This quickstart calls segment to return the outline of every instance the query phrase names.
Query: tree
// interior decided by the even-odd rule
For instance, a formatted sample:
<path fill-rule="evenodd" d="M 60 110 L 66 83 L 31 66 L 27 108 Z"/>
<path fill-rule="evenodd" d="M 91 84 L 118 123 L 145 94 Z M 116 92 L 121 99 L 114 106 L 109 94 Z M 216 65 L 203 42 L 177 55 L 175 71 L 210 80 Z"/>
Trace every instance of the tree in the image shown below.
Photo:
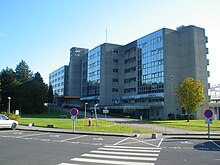
<path fill-rule="evenodd" d="M 7 69 L 3 69 L 0 74 L 0 86 L 1 84 L 0 89 L 1 87 L 0 94 L 1 101 L 0 104 L 1 106 L 4 111 L 7 109 L 8 101 L 8 97 L 12 97 L 13 100 L 14 94 L 14 90 L 15 86 L 19 83 L 18 82 L 16 79 L 16 75 L 12 68 L 5 68 Z M 13 106 L 12 104 L 11 106 Z"/>
<path fill-rule="evenodd" d="M 52 85 L 49 85 L 48 94 L 48 103 L 53 103 L 53 99 L 54 95 L 53 94 L 53 90 Z"/>
<path fill-rule="evenodd" d="M 179 100 L 181 107 L 185 109 L 188 115 L 188 123 L 190 118 L 191 113 L 197 110 L 205 103 L 204 86 L 200 81 L 201 80 L 194 79 L 190 77 L 188 77 L 178 84 L 180 85 L 175 89 L 175 93 L 177 96 Z"/>
<path fill-rule="evenodd" d="M 27 65 L 25 61 L 22 60 L 17 66 L 15 70 L 17 77 L 18 81 L 20 81 L 22 83 L 29 81 L 33 79 L 33 74 L 31 70 L 29 70 L 29 66 Z"/>
<path fill-rule="evenodd" d="M 46 103 L 47 101 L 48 91 L 48 87 L 44 82 L 39 72 L 35 73 L 34 79 L 23 83 L 18 87 L 19 94 L 21 107 L 22 107 L 22 112 L 25 113 L 32 114 L 41 113 L 43 109 L 45 101 Z"/>

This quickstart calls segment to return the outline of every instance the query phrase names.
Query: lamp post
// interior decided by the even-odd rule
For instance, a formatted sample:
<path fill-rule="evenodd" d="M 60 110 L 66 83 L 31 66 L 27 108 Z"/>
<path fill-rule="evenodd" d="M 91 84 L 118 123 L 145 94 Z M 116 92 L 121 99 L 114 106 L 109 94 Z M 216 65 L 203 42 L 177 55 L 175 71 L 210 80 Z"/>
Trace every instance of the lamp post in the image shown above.
<path fill-rule="evenodd" d="M 10 114 L 10 107 L 11 97 L 8 97 L 8 114 Z"/>
<path fill-rule="evenodd" d="M 98 121 L 96 108 L 98 105 L 99 104 L 95 104 L 94 107 L 95 114 L 96 122 L 96 126 L 98 126 Z"/>
<path fill-rule="evenodd" d="M 85 103 L 85 119 L 86 117 L 86 105 L 89 103 Z"/>

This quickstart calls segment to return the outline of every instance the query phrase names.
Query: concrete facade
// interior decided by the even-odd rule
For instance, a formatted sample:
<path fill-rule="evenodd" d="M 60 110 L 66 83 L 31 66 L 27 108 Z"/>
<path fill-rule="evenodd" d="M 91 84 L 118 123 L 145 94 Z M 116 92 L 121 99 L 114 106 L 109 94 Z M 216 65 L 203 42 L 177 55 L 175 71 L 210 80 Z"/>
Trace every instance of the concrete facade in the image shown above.
<path fill-rule="evenodd" d="M 80 97 L 81 95 L 81 80 L 82 74 L 81 76 L 82 60 L 83 56 L 88 53 L 88 49 L 75 47 L 72 47 L 70 50 L 70 59 L 69 66 L 68 87 L 68 91 L 67 95 L 70 96 L 76 96 Z"/>
<path fill-rule="evenodd" d="M 192 77 L 200 80 L 205 87 L 206 104 L 202 109 L 198 110 L 196 116 L 203 119 L 203 112 L 208 106 L 209 97 L 208 92 L 209 86 L 208 81 L 209 73 L 207 70 L 208 61 L 207 57 L 208 51 L 206 47 L 207 39 L 204 29 L 196 26 L 182 26 L 175 30 L 164 28 L 158 30 L 132 42 L 126 45 L 121 45 L 105 43 L 96 47 L 90 51 L 82 48 L 80 49 L 81 55 L 74 54 L 79 48 L 71 48 L 72 55 L 70 56 L 69 83 L 68 96 L 76 96 L 80 95 L 80 100 L 82 107 L 86 102 L 89 109 L 93 109 L 95 104 L 99 104 L 97 108 L 101 109 L 108 108 L 111 113 L 128 115 L 137 118 L 141 116 L 145 119 L 167 119 L 169 114 L 177 115 L 183 112 L 177 101 L 174 90 L 185 77 Z"/>

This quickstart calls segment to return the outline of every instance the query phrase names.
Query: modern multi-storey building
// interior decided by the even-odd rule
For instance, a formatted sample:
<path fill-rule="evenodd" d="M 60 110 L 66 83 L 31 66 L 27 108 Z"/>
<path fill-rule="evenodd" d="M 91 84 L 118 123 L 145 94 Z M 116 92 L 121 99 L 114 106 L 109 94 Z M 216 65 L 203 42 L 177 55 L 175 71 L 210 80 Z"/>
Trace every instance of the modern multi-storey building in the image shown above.
<path fill-rule="evenodd" d="M 81 73 L 81 85 L 78 84 L 74 87 L 81 89 L 80 99 L 81 103 L 87 103 L 92 109 L 96 103 L 100 109 L 107 107 L 112 113 L 121 113 L 131 115 L 138 117 L 141 115 L 146 119 L 166 119 L 170 113 L 177 114 L 182 113 L 182 109 L 177 102 L 174 90 L 185 77 L 192 77 L 200 80 L 205 85 L 206 106 L 197 112 L 200 119 L 203 115 L 202 111 L 208 106 L 208 90 L 209 86 L 208 81 L 209 72 L 207 70 L 208 61 L 207 58 L 208 50 L 206 47 L 207 39 L 204 29 L 194 26 L 182 26 L 174 30 L 164 28 L 147 35 L 128 44 L 123 46 L 114 44 L 105 43 L 87 52 L 83 51 L 81 66 L 82 69 L 75 69 L 74 75 Z"/>
<path fill-rule="evenodd" d="M 68 91 L 68 80 L 69 66 L 65 65 L 66 66 L 63 66 L 49 74 L 49 84 L 52 85 L 53 89 L 54 96 L 55 100 L 54 98 L 55 103 L 60 104 L 59 100 L 58 98 L 66 96 Z"/>
<path fill-rule="evenodd" d="M 211 97 L 209 105 L 210 109 L 214 110 L 213 111 L 214 117 L 214 119 L 219 120 L 220 120 L 220 84 L 216 84 L 218 85 L 212 85 L 210 89 L 210 95 Z"/>

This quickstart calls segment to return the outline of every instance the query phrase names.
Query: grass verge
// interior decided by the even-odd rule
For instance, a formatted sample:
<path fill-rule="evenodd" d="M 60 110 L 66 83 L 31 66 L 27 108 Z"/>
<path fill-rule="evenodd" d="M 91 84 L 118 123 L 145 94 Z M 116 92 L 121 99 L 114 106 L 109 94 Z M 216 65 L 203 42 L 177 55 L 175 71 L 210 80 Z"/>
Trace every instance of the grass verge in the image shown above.
<path fill-rule="evenodd" d="M 32 115 L 22 115 L 21 119 L 19 120 L 19 124 L 24 125 L 28 125 L 29 123 L 33 123 L 37 126 L 40 126 L 45 127 L 48 125 L 53 125 L 57 128 L 66 129 L 73 129 L 73 121 L 71 121 L 70 116 L 68 112 L 62 112 L 58 110 L 54 109 L 50 109 L 50 113 L 46 112 L 42 114 Z M 102 120 L 98 120 L 98 124 L 96 127 L 96 121 L 94 118 L 92 121 L 92 126 L 89 126 L 89 121 L 88 117 L 86 120 L 83 116 L 77 115 L 78 118 L 76 122 L 76 131 L 81 131 L 100 132 L 109 132 L 114 133 L 112 132 L 119 133 L 149 133 L 153 131 L 149 130 L 148 130 L 125 125 L 112 122 L 110 122 Z M 65 115 L 68 117 L 66 118 L 59 118 L 60 115 Z"/>
<path fill-rule="evenodd" d="M 146 123 L 159 124 L 159 125 L 173 128 L 177 128 L 186 130 L 201 131 L 207 131 L 208 124 L 205 124 L 205 120 L 190 120 L 188 123 L 187 120 L 162 120 L 160 121 L 146 121 Z M 220 120 L 213 120 L 213 124 L 210 124 L 210 130 L 213 131 L 220 131 Z"/>

